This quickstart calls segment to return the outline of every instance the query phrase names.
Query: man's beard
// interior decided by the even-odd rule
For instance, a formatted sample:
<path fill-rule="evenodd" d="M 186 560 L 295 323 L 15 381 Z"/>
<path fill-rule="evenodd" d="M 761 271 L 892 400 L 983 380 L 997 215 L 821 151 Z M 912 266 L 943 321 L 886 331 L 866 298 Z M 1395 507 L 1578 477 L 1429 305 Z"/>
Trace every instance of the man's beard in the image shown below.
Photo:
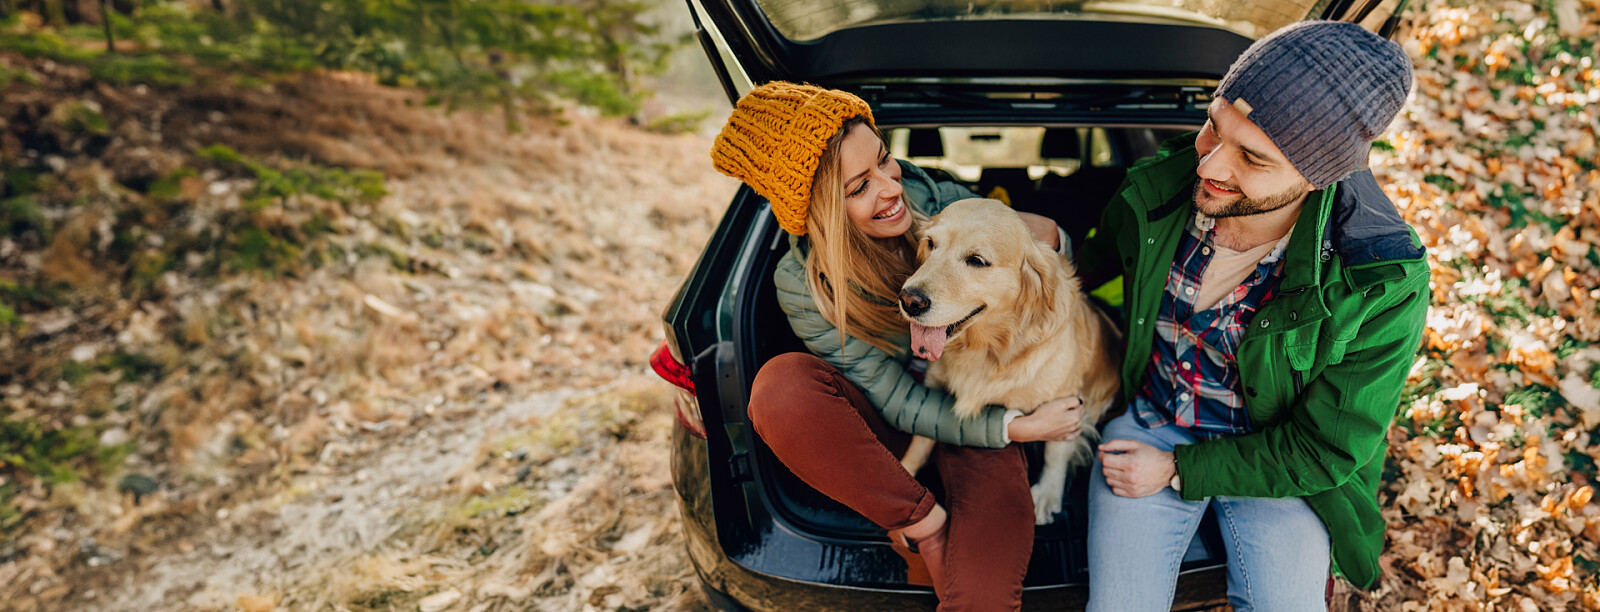
<path fill-rule="evenodd" d="M 1228 185 L 1218 185 L 1238 193 L 1235 200 L 1218 206 L 1219 197 L 1206 192 L 1203 178 L 1196 183 L 1193 199 L 1198 209 L 1208 216 L 1214 218 L 1239 217 L 1255 215 L 1276 211 L 1295 202 L 1306 195 L 1309 184 L 1303 181 L 1298 185 L 1280 193 L 1261 198 L 1250 198 L 1245 196 L 1243 192 Z M 1210 207 L 1201 203 L 1209 201 Z M 1211 208 L 1218 208 L 1214 212 Z"/>

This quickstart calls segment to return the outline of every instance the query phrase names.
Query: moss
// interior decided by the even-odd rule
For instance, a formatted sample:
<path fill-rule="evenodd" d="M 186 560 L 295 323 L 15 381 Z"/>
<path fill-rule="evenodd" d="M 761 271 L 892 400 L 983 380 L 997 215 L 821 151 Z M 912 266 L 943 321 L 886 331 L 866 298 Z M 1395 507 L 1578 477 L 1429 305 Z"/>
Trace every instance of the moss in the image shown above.
<path fill-rule="evenodd" d="M 18 491 L 17 486 L 8 482 L 0 485 L 0 534 L 7 534 L 20 523 L 26 515 L 13 501 Z"/>
<path fill-rule="evenodd" d="M 161 374 L 164 369 L 162 364 L 147 356 L 139 354 L 118 351 L 107 356 L 99 362 L 98 368 L 104 371 L 119 371 L 123 373 L 123 380 L 136 380 Z"/>
<path fill-rule="evenodd" d="M 698 129 L 712 114 L 710 110 L 671 114 L 653 119 L 646 124 L 645 128 L 650 131 L 667 134 L 680 134 L 692 132 Z"/>
<path fill-rule="evenodd" d="M 272 275 L 289 272 L 299 261 L 301 254 L 301 248 L 278 236 L 259 227 L 247 226 L 236 230 L 233 237 L 232 252 L 225 263 L 226 267 L 232 271 L 241 272 L 260 272 Z"/>
<path fill-rule="evenodd" d="M 63 285 L 42 285 L 35 283 L 20 283 L 0 277 L 0 300 L 9 304 L 14 308 L 22 310 L 45 310 L 65 303 L 70 300 L 70 295 Z"/>
<path fill-rule="evenodd" d="M 61 37 L 50 31 L 36 31 L 18 35 L 10 35 L 0 36 L 0 51 L 12 51 L 30 57 L 43 57 L 61 61 L 86 61 L 102 53 L 103 45 L 98 52 L 93 48 L 85 48 L 70 44 Z"/>
<path fill-rule="evenodd" d="M 0 201 L 0 235 L 19 238 L 30 232 L 36 233 L 40 244 L 48 243 L 53 238 L 53 225 L 43 213 L 35 200 L 30 195 L 22 195 Z"/>
<path fill-rule="evenodd" d="M 33 86 L 38 86 L 40 82 L 37 76 L 29 70 L 25 69 L 11 69 L 0 65 L 0 90 L 4 90 L 14 82 L 19 82 L 24 85 Z"/>
<path fill-rule="evenodd" d="M 543 500 L 539 494 L 525 487 L 515 486 L 485 495 L 473 496 L 467 499 L 453 511 L 461 519 L 483 518 L 494 518 L 517 515 L 539 506 Z"/>
<path fill-rule="evenodd" d="M 243 196 L 246 209 L 259 210 L 277 202 L 285 202 L 297 196 L 310 195 L 344 204 L 365 203 L 373 202 L 388 194 L 383 173 L 367 170 L 347 170 L 310 164 L 292 165 L 281 170 L 244 155 L 225 145 L 216 144 L 197 150 L 197 156 L 223 168 L 236 171 L 243 170 L 258 181 L 256 186 Z"/>
<path fill-rule="evenodd" d="M 78 100 L 70 100 L 61 103 L 52 109 L 51 116 L 62 128 L 71 133 L 108 134 L 110 131 L 108 123 L 104 116 L 94 105 Z"/>
<path fill-rule="evenodd" d="M 173 260 L 170 255 L 163 251 L 147 250 L 136 253 L 132 258 L 129 273 L 129 282 L 137 289 L 146 289 L 153 286 L 162 274 L 172 268 Z"/>
<path fill-rule="evenodd" d="M 423 243 L 431 248 L 439 249 L 443 247 L 445 240 L 443 235 L 438 229 L 434 228 L 427 233 L 423 235 L 421 239 Z"/>
<path fill-rule="evenodd" d="M 91 425 L 75 426 L 52 429 L 32 419 L 0 419 L 0 469 L 14 468 L 50 484 L 75 483 L 88 476 L 97 476 L 119 467 L 132 451 L 132 443 L 113 446 L 103 446 L 99 443 L 97 427 Z"/>
<path fill-rule="evenodd" d="M 383 242 L 376 242 L 357 247 L 356 251 L 360 256 L 375 255 L 386 257 L 395 269 L 401 271 L 411 271 L 411 258 L 397 247 Z"/>
<path fill-rule="evenodd" d="M 140 84 L 170 86 L 188 85 L 193 81 L 193 77 L 186 68 L 164 55 L 157 54 L 127 55 L 119 53 L 102 55 L 90 63 L 91 74 L 97 79 L 115 84 Z"/>
<path fill-rule="evenodd" d="M 91 367 L 81 362 L 69 360 L 61 365 L 61 379 L 74 387 L 81 385 L 93 371 Z"/>
<path fill-rule="evenodd" d="M 0 299 L 0 333 L 7 333 L 13 330 L 20 330 L 23 326 L 23 321 L 16 311 L 8 304 L 4 301 Z"/>
<path fill-rule="evenodd" d="M 350 599 L 350 604 L 358 610 L 376 612 L 388 612 L 392 610 L 417 610 L 417 602 L 423 598 L 433 594 L 433 591 L 410 591 L 402 589 L 379 589 L 371 591 L 366 591 Z"/>
<path fill-rule="evenodd" d="M 146 192 L 151 198 L 161 202 L 168 202 L 182 199 L 182 182 L 186 179 L 198 176 L 198 171 L 192 167 L 182 166 L 168 173 L 150 184 Z"/>
<path fill-rule="evenodd" d="M 37 192 L 40 188 L 39 174 L 26 168 L 0 166 L 0 174 L 3 174 L 3 181 L 0 181 L 0 195 L 7 197 L 13 197 L 25 195 Z"/>

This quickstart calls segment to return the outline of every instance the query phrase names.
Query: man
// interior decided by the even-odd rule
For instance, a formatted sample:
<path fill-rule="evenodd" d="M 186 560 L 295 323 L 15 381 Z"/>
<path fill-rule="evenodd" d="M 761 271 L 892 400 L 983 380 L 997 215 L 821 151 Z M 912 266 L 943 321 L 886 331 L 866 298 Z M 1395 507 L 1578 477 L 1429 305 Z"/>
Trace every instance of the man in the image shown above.
<path fill-rule="evenodd" d="M 1160 153 L 1135 165 L 1079 259 L 1088 279 L 1123 274 L 1123 327 L 1128 344 L 1122 375 L 1129 409 L 1105 427 L 1089 491 L 1090 611 L 1169 610 L 1180 562 L 1207 507 L 1215 510 L 1227 550 L 1229 599 L 1236 610 L 1321 610 L 1329 570 L 1366 589 L 1378 580 L 1384 526 L 1376 498 L 1385 452 L 1385 437 L 1424 328 L 1429 273 L 1419 241 L 1375 182 L 1366 162 L 1372 141 L 1397 116 L 1412 83 L 1410 63 L 1401 48 L 1351 23 L 1301 22 L 1256 41 L 1232 66 L 1217 89 L 1202 131 L 1165 143 Z"/>

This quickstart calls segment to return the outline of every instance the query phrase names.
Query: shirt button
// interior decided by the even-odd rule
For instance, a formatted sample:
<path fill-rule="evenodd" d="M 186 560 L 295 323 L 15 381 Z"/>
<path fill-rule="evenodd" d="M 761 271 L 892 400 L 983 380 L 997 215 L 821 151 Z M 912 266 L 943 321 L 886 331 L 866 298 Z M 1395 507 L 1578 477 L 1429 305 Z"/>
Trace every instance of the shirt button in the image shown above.
<path fill-rule="evenodd" d="M 1189 370 L 1192 368 L 1191 367 L 1190 363 L 1186 362 L 1182 362 L 1180 366 L 1183 370 Z"/>
<path fill-rule="evenodd" d="M 1147 244 L 1152 244 L 1154 243 L 1154 239 L 1152 238 L 1148 238 L 1147 240 Z"/>
<path fill-rule="evenodd" d="M 1290 315 L 1291 321 L 1297 321 L 1297 311 L 1291 311 Z"/>
<path fill-rule="evenodd" d="M 1261 329 L 1262 328 L 1266 328 L 1270 326 L 1270 321 L 1266 319 L 1263 319 L 1260 324 Z"/>
<path fill-rule="evenodd" d="M 1140 318 L 1139 320 L 1138 318 L 1138 324 L 1142 325 L 1145 323 L 1145 319 L 1144 318 Z"/>
<path fill-rule="evenodd" d="M 1186 295 L 1193 295 L 1195 291 L 1194 292 L 1194 288 L 1190 287 L 1186 287 L 1184 291 Z"/>
<path fill-rule="evenodd" d="M 1180 400 L 1186 402 L 1190 401 L 1192 396 L 1188 393 L 1184 393 L 1179 396 Z"/>
<path fill-rule="evenodd" d="M 1209 255 L 1211 251 L 1212 250 L 1208 247 L 1202 247 L 1201 252 L 1205 255 Z"/>

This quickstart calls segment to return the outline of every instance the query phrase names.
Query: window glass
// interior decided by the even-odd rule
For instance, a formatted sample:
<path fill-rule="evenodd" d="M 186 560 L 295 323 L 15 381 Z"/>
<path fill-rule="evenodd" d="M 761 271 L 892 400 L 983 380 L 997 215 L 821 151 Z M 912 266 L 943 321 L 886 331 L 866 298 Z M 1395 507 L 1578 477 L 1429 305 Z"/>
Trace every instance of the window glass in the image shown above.
<path fill-rule="evenodd" d="M 810 41 L 842 29 L 866 25 L 900 22 L 990 19 L 1086 19 L 1100 21 L 1116 20 L 1207 25 L 1227 29 L 1251 38 L 1258 38 L 1285 25 L 1303 19 L 1319 4 L 1317 0 L 1252 0 L 1244 3 L 1219 0 L 1130 0 L 1108 1 L 999 0 L 755 0 L 762 11 L 781 34 L 794 41 Z"/>

